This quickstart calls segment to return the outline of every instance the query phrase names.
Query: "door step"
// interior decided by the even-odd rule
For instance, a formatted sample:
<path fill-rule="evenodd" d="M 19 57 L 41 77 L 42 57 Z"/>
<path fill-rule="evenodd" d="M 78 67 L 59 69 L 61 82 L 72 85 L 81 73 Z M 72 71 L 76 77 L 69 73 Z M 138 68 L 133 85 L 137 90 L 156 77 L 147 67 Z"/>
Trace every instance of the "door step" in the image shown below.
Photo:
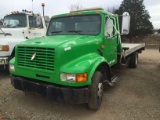
<path fill-rule="evenodd" d="M 107 80 L 104 80 L 104 83 L 106 83 L 110 85 L 111 86 L 115 86 L 118 81 L 119 81 L 118 77 L 114 76 L 111 78 L 111 81 Z"/>
<path fill-rule="evenodd" d="M 109 82 L 110 87 L 111 86 L 115 86 L 119 79 L 117 78 L 119 77 L 113 76 L 111 80 L 111 82 Z"/>

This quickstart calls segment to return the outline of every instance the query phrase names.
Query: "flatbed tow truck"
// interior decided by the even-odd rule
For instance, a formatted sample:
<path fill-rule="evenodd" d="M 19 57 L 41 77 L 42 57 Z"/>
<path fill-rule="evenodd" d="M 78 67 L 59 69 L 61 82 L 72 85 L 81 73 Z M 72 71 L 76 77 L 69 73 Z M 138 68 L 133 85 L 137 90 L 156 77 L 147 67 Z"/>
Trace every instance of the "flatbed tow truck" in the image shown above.
<path fill-rule="evenodd" d="M 97 8 L 98 9 L 88 9 L 77 11 L 73 11 L 69 13 L 53 16 L 50 21 L 46 36 L 42 38 L 39 38 L 28 41 L 23 42 L 17 45 L 15 52 L 15 56 L 10 62 L 10 66 L 11 82 L 14 87 L 19 90 L 26 92 L 32 92 L 40 94 L 45 97 L 50 99 L 72 103 L 82 104 L 83 103 L 87 103 L 90 110 L 99 110 L 103 96 L 104 87 L 107 87 L 106 83 L 113 86 L 117 78 L 112 72 L 112 68 L 118 64 L 129 67 L 136 68 L 138 63 L 138 53 L 141 53 L 145 48 L 145 44 L 122 44 L 121 39 L 121 34 L 128 34 L 129 30 L 129 25 L 130 17 L 128 13 L 124 13 L 123 16 L 122 31 L 120 35 L 118 16 Z"/>

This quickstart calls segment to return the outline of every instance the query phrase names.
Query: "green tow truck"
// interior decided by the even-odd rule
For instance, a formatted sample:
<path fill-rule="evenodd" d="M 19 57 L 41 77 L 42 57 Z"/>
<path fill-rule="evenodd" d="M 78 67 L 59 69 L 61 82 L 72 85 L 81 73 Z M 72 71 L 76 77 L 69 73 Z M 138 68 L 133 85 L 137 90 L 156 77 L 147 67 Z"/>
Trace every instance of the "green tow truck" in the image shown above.
<path fill-rule="evenodd" d="M 122 32 L 120 33 L 119 23 L 118 20 L 118 16 L 97 8 L 98 9 L 87 9 L 78 11 L 74 11 L 66 14 L 57 15 L 52 17 L 45 37 L 40 38 L 36 38 L 28 41 L 23 42 L 17 45 L 15 49 L 15 56 L 10 62 L 10 67 L 9 65 L 12 86 L 17 89 L 26 92 L 32 92 L 37 93 L 47 98 L 55 100 L 78 104 L 87 103 L 89 108 L 93 110 L 98 110 L 101 105 L 103 94 L 104 88 L 108 84 L 112 86 L 117 79 L 113 74 L 111 70 L 114 65 L 120 64 L 124 66 L 129 66 L 133 68 L 136 68 L 138 61 L 138 53 L 141 53 L 144 49 L 146 44 L 121 44 L 121 34 L 127 34 L 129 31 L 129 25 L 130 17 L 127 12 L 123 14 Z"/>

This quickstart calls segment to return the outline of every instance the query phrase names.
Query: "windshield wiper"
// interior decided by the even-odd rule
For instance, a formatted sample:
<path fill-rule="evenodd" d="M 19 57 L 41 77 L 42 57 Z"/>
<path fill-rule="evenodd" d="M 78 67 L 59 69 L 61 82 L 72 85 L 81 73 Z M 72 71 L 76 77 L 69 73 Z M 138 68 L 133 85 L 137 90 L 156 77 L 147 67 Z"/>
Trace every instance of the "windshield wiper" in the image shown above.
<path fill-rule="evenodd" d="M 0 33 L 0 35 L 8 36 L 6 35 L 11 36 L 13 35 L 10 33 Z"/>
<path fill-rule="evenodd" d="M 82 33 L 79 33 L 83 31 L 82 30 L 71 30 L 67 32 L 72 32 L 80 34 Z"/>
<path fill-rule="evenodd" d="M 61 33 L 63 31 L 55 31 L 51 32 L 52 34 L 57 33 Z"/>
<path fill-rule="evenodd" d="M 0 29 L 3 33 L 0 34 L 5 34 L 3 30 L 0 28 Z"/>
<path fill-rule="evenodd" d="M 24 25 L 15 25 L 17 26 L 13 26 L 13 28 L 24 27 Z"/>
<path fill-rule="evenodd" d="M 12 36 L 12 34 L 10 33 L 5 33 L 0 27 L 0 30 L 4 33 L 0 33 L 1 36 L 1 34 L 6 36 L 9 35 L 7 36 Z"/>
<path fill-rule="evenodd" d="M 7 24 L 2 27 L 6 28 L 12 28 L 12 25 L 11 24 Z"/>

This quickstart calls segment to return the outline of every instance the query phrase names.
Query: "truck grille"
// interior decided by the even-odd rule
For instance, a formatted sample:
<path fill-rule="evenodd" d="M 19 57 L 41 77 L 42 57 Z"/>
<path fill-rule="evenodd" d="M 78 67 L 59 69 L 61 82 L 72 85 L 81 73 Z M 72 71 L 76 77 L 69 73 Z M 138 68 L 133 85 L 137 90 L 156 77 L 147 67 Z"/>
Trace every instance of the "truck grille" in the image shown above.
<path fill-rule="evenodd" d="M 17 49 L 18 52 L 17 53 L 18 58 L 17 56 L 18 65 L 20 66 L 24 66 L 34 68 L 41 69 L 50 70 L 54 71 L 54 61 L 55 49 L 53 48 L 49 48 L 33 47 L 20 47 L 20 45 Z M 35 54 L 37 55 L 35 57 L 32 61 L 31 59 L 34 53 Z"/>

